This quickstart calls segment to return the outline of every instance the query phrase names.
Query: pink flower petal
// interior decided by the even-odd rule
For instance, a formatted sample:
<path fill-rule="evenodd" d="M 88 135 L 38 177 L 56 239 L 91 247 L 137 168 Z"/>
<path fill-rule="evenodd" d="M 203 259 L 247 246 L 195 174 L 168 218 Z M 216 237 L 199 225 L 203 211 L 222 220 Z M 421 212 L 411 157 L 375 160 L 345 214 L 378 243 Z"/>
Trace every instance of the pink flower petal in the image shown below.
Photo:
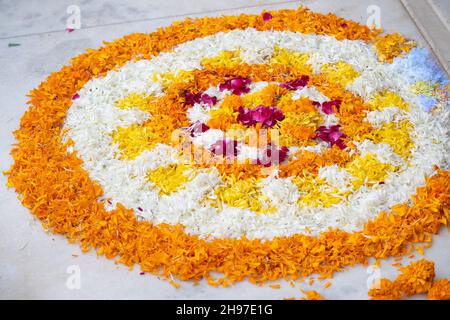
<path fill-rule="evenodd" d="M 211 106 L 215 105 L 217 102 L 217 97 L 213 96 L 209 96 L 208 94 L 202 94 L 201 97 L 201 102 L 202 102 Z"/>
<path fill-rule="evenodd" d="M 276 122 L 281 121 L 285 119 L 285 117 L 283 113 L 280 109 L 274 107 L 273 113 L 272 115 L 272 119 L 276 121 Z"/>
<path fill-rule="evenodd" d="M 339 131 L 341 127 L 340 125 L 333 125 L 329 127 L 329 130 L 334 131 Z"/>
<path fill-rule="evenodd" d="M 212 152 L 216 155 L 221 155 L 224 157 L 233 157 L 237 156 L 238 152 L 237 148 L 238 142 L 234 140 L 229 140 L 223 139 L 225 140 L 220 140 L 211 145 L 209 149 Z"/>
<path fill-rule="evenodd" d="M 191 136 L 193 137 L 197 136 L 202 133 L 207 131 L 211 128 L 205 124 L 198 121 L 197 121 L 188 128 L 188 132 L 189 131 Z"/>
<path fill-rule="evenodd" d="M 338 112 L 340 110 L 340 106 L 342 101 L 340 100 L 331 100 L 333 101 L 328 101 L 323 103 L 322 105 L 322 109 L 326 114 L 325 109 L 326 109 L 333 113 L 334 111 L 333 107 L 335 107 Z M 329 114 L 331 113 L 326 113 Z"/>
<path fill-rule="evenodd" d="M 238 110 L 239 114 L 236 120 L 247 126 L 250 126 L 260 122 L 264 127 L 269 128 L 273 127 L 278 121 L 282 121 L 285 117 L 281 110 L 275 107 L 268 107 L 261 105 L 251 110 L 241 107 Z"/>
<path fill-rule="evenodd" d="M 268 12 L 264 12 L 262 15 L 263 20 L 266 21 L 267 21 L 273 18 L 272 14 L 271 14 Z"/>
<path fill-rule="evenodd" d="M 269 120 L 273 112 L 272 111 L 270 107 L 260 106 L 259 106 L 252 110 L 252 119 L 256 121 L 257 122 L 263 123 L 267 120 Z"/>
<path fill-rule="evenodd" d="M 230 86 L 229 82 L 227 82 L 219 84 L 219 90 L 222 92 L 226 90 L 231 90 L 231 84 Z"/>
<path fill-rule="evenodd" d="M 342 150 L 346 149 L 346 146 L 342 139 L 338 139 L 340 140 L 337 140 L 334 144 L 340 148 Z"/>
<path fill-rule="evenodd" d="M 327 104 L 326 102 L 322 104 L 321 108 L 324 113 L 328 115 L 333 114 L 334 112 L 333 108 L 331 104 Z"/>
<path fill-rule="evenodd" d="M 237 77 L 235 78 L 230 80 L 230 85 L 232 89 L 237 89 L 244 86 L 245 84 L 243 78 L 239 77 Z"/>
<path fill-rule="evenodd" d="M 266 150 L 264 150 L 262 155 L 257 159 L 257 164 L 262 165 L 266 167 L 268 167 L 272 165 L 277 165 L 282 163 L 287 159 L 289 150 L 287 147 L 282 147 L 279 149 L 272 145 L 269 145 Z"/>
<path fill-rule="evenodd" d="M 322 110 L 325 114 L 329 115 L 334 113 L 335 112 L 333 107 L 336 107 L 336 110 L 339 111 L 341 102 L 341 100 L 333 100 L 331 101 L 327 101 L 322 103 L 322 104 L 316 101 L 313 102 L 313 106 L 314 105 Z"/>
<path fill-rule="evenodd" d="M 341 125 L 334 125 L 329 127 L 321 126 L 317 129 L 316 134 L 316 138 L 329 143 L 330 147 L 334 146 L 332 145 L 337 145 L 339 148 L 344 149 L 346 148 L 345 144 L 342 139 L 346 137 L 340 130 Z"/>
<path fill-rule="evenodd" d="M 339 140 L 343 135 L 343 133 L 338 131 L 332 131 L 334 132 L 330 132 L 328 136 L 329 136 L 329 140 L 332 142 L 335 142 Z"/>
<path fill-rule="evenodd" d="M 328 128 L 324 126 L 320 126 L 317 130 L 318 135 L 319 134 L 324 133 L 328 133 L 329 131 L 329 129 Z"/>
<path fill-rule="evenodd" d="M 185 94 L 185 101 L 186 105 L 193 105 L 197 103 L 202 103 L 207 104 L 210 106 L 212 106 L 217 103 L 217 97 L 208 95 L 208 94 L 200 92 L 196 93 L 191 93 L 193 92 L 186 91 Z"/>
<path fill-rule="evenodd" d="M 248 109 L 243 107 L 239 107 L 238 112 L 237 121 L 242 123 L 243 125 L 250 126 L 254 124 L 255 124 L 255 121 L 253 119 L 252 115 L 252 111 Z"/>
<path fill-rule="evenodd" d="M 317 133 L 316 138 L 321 139 L 323 141 L 328 142 L 332 142 L 329 140 L 328 133 L 323 133 L 323 132 L 321 133 Z"/>
<path fill-rule="evenodd" d="M 280 84 L 280 87 L 285 88 L 289 90 L 296 90 L 303 87 L 307 86 L 307 85 L 309 81 L 309 76 L 305 75 L 298 79 Z"/>
<path fill-rule="evenodd" d="M 248 86 L 251 82 L 251 80 L 247 78 L 239 77 L 234 77 L 236 78 L 228 79 L 225 83 L 221 83 L 219 86 L 220 91 L 229 90 L 231 90 L 233 94 L 240 95 L 243 93 L 246 93 L 250 91 L 250 89 Z"/>
<path fill-rule="evenodd" d="M 239 95 L 242 95 L 244 93 L 248 93 L 250 90 L 250 88 L 246 86 L 244 87 L 238 88 L 233 90 L 233 94 L 241 96 Z"/>
<path fill-rule="evenodd" d="M 196 103 L 200 103 L 201 101 L 201 99 L 202 93 L 198 92 L 200 93 L 185 92 L 185 101 L 186 105 L 193 105 Z"/>

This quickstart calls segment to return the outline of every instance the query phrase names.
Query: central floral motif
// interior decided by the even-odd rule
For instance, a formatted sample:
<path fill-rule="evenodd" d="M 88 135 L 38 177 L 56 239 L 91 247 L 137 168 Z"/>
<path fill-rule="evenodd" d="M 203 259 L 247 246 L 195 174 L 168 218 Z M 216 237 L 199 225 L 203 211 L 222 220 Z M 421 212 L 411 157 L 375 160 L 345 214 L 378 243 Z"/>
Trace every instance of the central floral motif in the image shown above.
<path fill-rule="evenodd" d="M 340 131 L 340 126 L 335 114 L 340 108 L 341 100 L 329 100 L 321 94 L 316 94 L 321 101 L 310 100 L 306 91 L 310 77 L 304 74 L 296 79 L 284 82 L 253 82 L 251 78 L 245 78 L 241 76 L 229 78 L 215 87 L 211 87 L 204 91 L 194 92 L 188 91 L 184 93 L 188 116 L 191 123 L 187 129 L 191 137 L 196 138 L 198 142 L 204 135 L 209 137 L 203 146 L 216 155 L 242 162 L 260 165 L 266 167 L 283 164 L 289 157 L 290 147 L 296 152 L 299 147 L 316 145 L 321 142 L 329 147 L 336 146 L 342 150 L 346 148 L 344 141 L 346 135 Z M 207 143 L 211 143 L 210 136 L 203 134 L 212 129 L 221 130 L 223 136 L 208 147 Z M 238 157 L 240 150 L 247 147 L 255 148 L 253 158 Z M 220 137 L 220 132 L 215 133 Z M 330 124 L 325 125 L 325 121 Z"/>
<path fill-rule="evenodd" d="M 216 67 L 205 64 L 205 69 L 173 75 L 169 74 L 158 75 L 162 79 L 170 79 L 164 87 L 165 96 L 157 97 L 134 93 L 117 102 L 120 108 L 138 108 L 153 114 L 146 122 L 126 128 L 118 128 L 112 135 L 121 150 L 119 157 L 133 159 L 146 150 L 152 150 L 159 143 L 170 145 L 178 151 L 180 164 L 150 170 L 147 176 L 149 182 L 158 188 L 161 194 L 170 195 L 179 192 L 189 184 L 201 170 L 214 168 L 219 173 L 221 182 L 214 189 L 214 196 L 204 196 L 203 202 L 221 208 L 224 204 L 261 213 L 274 212 L 274 207 L 262 191 L 264 181 L 275 174 L 300 192 L 299 206 L 320 206 L 329 207 L 340 202 L 353 192 L 366 183 L 348 173 L 339 191 L 332 180 L 320 176 L 321 170 L 333 164 L 343 172 L 352 172 L 357 165 L 362 168 L 379 163 L 376 157 L 360 159 L 354 144 L 347 139 L 357 130 L 356 140 L 359 135 L 368 135 L 373 129 L 362 121 L 365 108 L 355 108 L 361 101 L 336 85 L 330 85 L 324 77 L 290 67 L 275 71 L 272 65 L 245 65 L 239 69 L 222 67 L 222 74 L 217 74 Z M 373 181 L 381 181 L 392 167 L 388 167 Z M 340 107 L 344 103 L 346 114 Z"/>
<path fill-rule="evenodd" d="M 245 160 L 253 164 L 261 164 L 267 166 L 282 164 L 288 157 L 289 147 L 297 148 L 301 146 L 315 145 L 319 142 L 327 143 L 330 148 L 335 145 L 343 150 L 346 146 L 343 140 L 346 136 L 341 131 L 334 114 L 339 110 L 341 100 L 327 100 L 323 95 L 319 95 L 320 101 L 313 101 L 307 97 L 307 92 L 301 92 L 306 89 L 310 78 L 306 74 L 296 79 L 284 82 L 253 82 L 251 78 L 246 78 L 239 76 L 230 78 L 221 83 L 216 87 L 211 87 L 204 91 L 195 92 L 187 91 L 184 94 L 188 117 L 191 123 L 187 129 L 191 137 L 198 138 L 211 129 L 223 130 L 223 138 L 216 141 L 210 146 L 204 146 L 214 154 L 230 158 L 237 158 L 241 144 L 262 149 L 258 156 Z M 326 117 L 329 122 L 335 123 L 328 126 L 322 125 Z"/>

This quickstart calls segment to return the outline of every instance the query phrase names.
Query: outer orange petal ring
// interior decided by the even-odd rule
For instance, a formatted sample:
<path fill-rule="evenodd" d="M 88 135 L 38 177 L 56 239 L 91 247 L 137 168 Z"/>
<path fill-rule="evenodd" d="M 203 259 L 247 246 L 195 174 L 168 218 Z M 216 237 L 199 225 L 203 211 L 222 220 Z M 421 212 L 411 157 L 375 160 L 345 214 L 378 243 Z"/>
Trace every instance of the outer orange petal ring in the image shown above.
<path fill-rule="evenodd" d="M 224 285 L 247 278 L 252 282 L 262 282 L 283 278 L 295 279 L 315 272 L 326 278 L 346 266 L 367 262 L 370 257 L 382 258 L 407 254 L 414 242 L 431 242 L 431 235 L 437 233 L 442 225 L 447 226 L 450 219 L 450 173 L 436 168 L 437 174 L 427 180 L 426 186 L 419 188 L 410 205 L 397 205 L 391 212 L 383 213 L 376 219 L 367 223 L 363 231 L 351 233 L 331 229 L 317 237 L 302 235 L 276 238 L 270 241 L 239 239 L 219 239 L 203 240 L 185 233 L 182 226 L 158 225 L 136 220 L 132 211 L 121 206 L 108 213 L 96 199 L 103 192 L 99 186 L 88 178 L 88 173 L 80 167 L 82 161 L 73 154 L 69 154 L 61 141 L 61 129 L 73 95 L 91 78 L 100 76 L 132 59 L 147 59 L 180 43 L 221 31 L 251 27 L 261 30 L 288 30 L 305 33 L 326 34 L 342 39 L 374 40 L 380 32 L 332 15 L 320 15 L 301 8 L 274 12 L 272 20 L 264 21 L 260 16 L 250 15 L 186 20 L 150 34 L 131 34 L 95 50 L 91 50 L 73 59 L 70 65 L 51 75 L 30 93 L 30 107 L 21 120 L 20 129 L 14 132 L 18 142 L 11 152 L 15 162 L 9 171 L 8 184 L 16 189 L 23 204 L 42 221 L 44 227 L 57 234 L 64 234 L 71 241 L 79 241 L 83 250 L 95 249 L 98 254 L 111 258 L 118 257 L 118 261 L 128 266 L 139 264 L 143 271 L 165 276 L 173 276 L 183 280 L 198 280 L 206 276 L 211 285 Z M 209 274 L 214 271 L 222 273 L 224 277 L 216 281 Z"/>

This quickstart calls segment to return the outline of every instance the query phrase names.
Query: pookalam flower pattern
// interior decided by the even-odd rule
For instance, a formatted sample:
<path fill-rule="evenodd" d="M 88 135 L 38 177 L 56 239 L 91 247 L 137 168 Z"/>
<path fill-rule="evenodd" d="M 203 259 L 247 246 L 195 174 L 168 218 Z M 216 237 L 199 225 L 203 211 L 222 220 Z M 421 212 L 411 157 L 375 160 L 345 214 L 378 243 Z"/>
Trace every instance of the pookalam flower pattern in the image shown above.
<path fill-rule="evenodd" d="M 24 205 L 45 224 L 45 228 L 79 242 L 84 250 L 93 250 L 128 266 L 139 264 L 143 272 L 174 280 L 207 280 L 210 285 L 223 286 L 246 279 L 255 284 L 289 277 L 293 280 L 315 273 L 325 278 L 346 267 L 366 262 L 371 257 L 384 258 L 409 254 L 414 242 L 431 242 L 431 237 L 450 222 L 450 176 L 444 154 L 448 154 L 445 118 L 448 111 L 439 97 L 430 114 L 402 95 L 421 77 L 415 72 L 409 72 L 411 52 L 403 51 L 401 36 L 388 38 L 377 48 L 380 31 L 331 15 L 316 14 L 302 7 L 297 10 L 272 11 L 270 23 L 259 15 L 189 19 L 149 34 L 133 34 L 75 58 L 70 65 L 53 74 L 41 85 L 30 93 L 30 104 L 15 135 L 18 141 L 11 152 L 15 162 L 8 173 L 8 184 L 18 192 Z M 311 54 L 330 64 L 330 49 L 361 72 L 353 85 L 345 86 L 315 71 L 320 65 L 299 69 L 295 62 L 300 56 L 312 64 Z M 269 146 L 249 143 L 247 133 L 251 128 L 236 119 L 240 114 L 247 123 L 255 122 L 255 127 L 266 126 L 296 137 L 299 145 L 276 144 L 268 137 Z M 183 129 L 187 140 L 192 140 L 196 150 L 209 156 L 210 162 L 184 164 L 170 138 L 172 132 Z M 169 80 L 163 87 L 159 83 L 141 94 L 150 77 L 136 77 L 149 70 L 149 66 L 157 73 L 175 74 L 182 70 L 194 77 Z M 200 62 L 219 47 L 226 51 L 241 51 L 239 56 L 227 55 L 212 70 Z M 385 72 L 383 56 L 393 58 L 396 72 Z M 276 59 L 264 56 L 274 50 L 274 45 L 285 51 Z M 237 138 L 228 137 L 228 129 L 242 130 L 243 134 Z M 368 73 L 381 64 L 381 77 L 370 77 Z M 310 102 L 323 99 L 343 103 L 314 105 Z M 419 52 L 412 51 L 414 62 L 428 58 Z M 436 286 L 437 296 L 448 286 L 444 283 Z M 262 45 L 264 55 L 255 56 L 257 45 Z M 228 162 L 226 157 L 244 159 L 241 163 Z M 325 141 L 334 148 L 324 148 L 317 140 Z M 202 96 L 206 92 L 217 92 L 216 102 L 212 95 Z M 254 106 L 268 106 L 253 114 Z M 170 186 L 164 194 L 158 185 Z M 356 202 L 350 195 L 357 191 L 359 196 Z M 295 93 L 287 92 L 304 88 L 312 89 Z M 112 96 L 120 100 L 106 105 Z M 130 149 L 136 157 L 124 157 Z M 360 57 L 365 51 L 378 54 Z M 136 91 L 130 90 L 130 83 L 136 83 Z M 435 74 L 424 64 L 427 74 Z M 255 92 L 263 92 L 248 99 Z"/>

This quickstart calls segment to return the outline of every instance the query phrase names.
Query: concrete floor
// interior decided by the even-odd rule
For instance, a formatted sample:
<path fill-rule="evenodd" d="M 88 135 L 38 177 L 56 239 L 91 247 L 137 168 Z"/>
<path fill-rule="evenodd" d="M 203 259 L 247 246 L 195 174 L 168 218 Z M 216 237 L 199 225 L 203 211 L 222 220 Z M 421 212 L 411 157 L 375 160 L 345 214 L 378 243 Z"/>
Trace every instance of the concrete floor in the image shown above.
<path fill-rule="evenodd" d="M 379 5 L 382 27 L 387 31 L 397 31 L 425 45 L 425 40 L 399 1 L 389 0 L 301 1 L 247 0 L 209 1 L 156 0 L 148 1 L 140 0 L 118 1 L 70 0 L 10 1 L 0 0 L 0 94 L 2 98 L 0 109 L 0 167 L 2 171 L 8 169 L 12 162 L 9 151 L 14 142 L 12 131 L 18 127 L 20 119 L 26 108 L 26 93 L 37 86 L 50 73 L 58 70 L 73 57 L 91 47 L 99 47 L 103 41 L 113 40 L 131 32 L 151 32 L 160 26 L 166 26 L 187 16 L 195 17 L 243 13 L 258 13 L 265 9 L 296 8 L 301 2 L 317 12 L 329 12 L 364 23 L 367 21 L 367 9 L 369 5 Z M 204 283 L 194 287 L 189 283 L 183 283 L 181 288 L 177 289 L 153 276 L 147 275 L 140 276 L 138 269 L 131 271 L 93 253 L 81 254 L 77 245 L 67 243 L 64 238 L 46 233 L 41 226 L 19 202 L 13 190 L 6 189 L 4 175 L 0 176 L 0 298 L 39 299 L 184 299 L 280 299 L 288 297 L 303 297 L 298 288 L 292 288 L 284 282 L 278 291 L 267 287 L 257 287 L 245 282 L 226 288 L 213 288 Z M 317 290 L 329 299 L 367 299 L 367 282 L 371 271 L 365 266 L 357 266 L 339 273 L 331 280 L 332 286 L 325 290 L 322 283 L 317 281 L 312 287 L 302 283 L 298 287 Z M 425 256 L 436 261 L 437 277 L 450 277 L 450 235 L 444 229 L 440 235 L 435 237 L 433 247 L 426 251 Z M 71 33 L 65 32 L 68 5 L 78 5 L 81 9 L 82 28 Z M 80 289 L 72 289 L 67 284 L 73 270 L 80 270 Z M 383 262 L 380 275 L 388 277 L 394 275 L 395 268 Z"/>

